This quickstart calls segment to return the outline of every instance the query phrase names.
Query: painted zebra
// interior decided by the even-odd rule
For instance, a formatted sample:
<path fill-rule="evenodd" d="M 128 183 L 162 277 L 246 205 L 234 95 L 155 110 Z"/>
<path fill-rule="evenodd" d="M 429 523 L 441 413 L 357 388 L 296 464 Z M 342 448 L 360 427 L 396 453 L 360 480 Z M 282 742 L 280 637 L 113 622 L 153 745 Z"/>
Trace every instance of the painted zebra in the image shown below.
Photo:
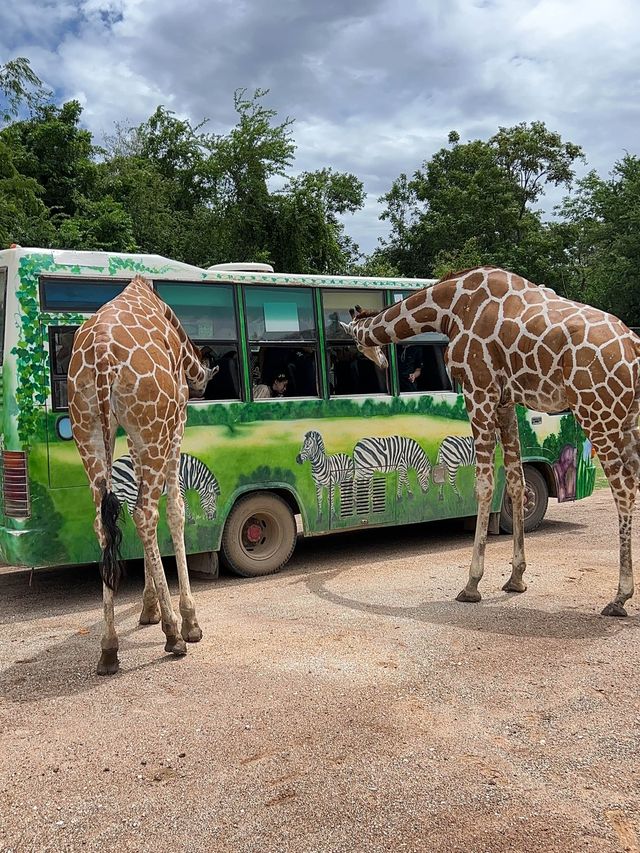
<path fill-rule="evenodd" d="M 443 439 L 438 451 L 436 465 L 443 466 L 446 472 L 451 486 L 458 499 L 462 497 L 457 487 L 456 480 L 459 467 L 475 465 L 476 459 L 475 443 L 472 436 L 448 436 Z M 444 479 L 440 485 L 439 500 L 444 500 Z"/>
<path fill-rule="evenodd" d="M 322 507 L 324 492 L 328 490 L 333 490 L 333 505 L 335 514 L 335 499 L 338 493 L 338 487 L 354 481 L 354 462 L 347 454 L 341 453 L 327 456 L 322 435 L 313 429 L 305 434 L 300 452 L 295 459 L 298 464 L 302 464 L 306 461 L 311 462 L 311 470 L 316 489 L 318 512 L 318 520 L 322 519 Z"/>
<path fill-rule="evenodd" d="M 188 506 L 185 495 L 186 491 L 193 490 L 198 492 L 203 510 L 207 519 L 213 520 L 217 512 L 217 497 L 221 492 L 216 478 L 210 470 L 202 461 L 195 457 L 187 454 L 181 454 L 179 468 L 179 488 L 185 503 L 185 520 L 189 523 L 193 523 L 194 519 Z M 138 495 L 138 485 L 134 475 L 133 464 L 129 454 L 120 457 L 114 461 L 112 471 L 112 490 L 120 502 L 126 504 L 131 515 L 135 507 Z M 167 493 L 165 488 L 163 494 Z"/>
<path fill-rule="evenodd" d="M 353 453 L 356 481 L 365 481 L 370 483 L 376 470 L 383 473 L 398 472 L 397 497 L 401 499 L 403 484 L 408 494 L 412 495 L 407 474 L 408 469 L 415 469 L 422 492 L 429 490 L 431 464 L 425 452 L 415 440 L 404 436 L 390 436 L 388 437 L 373 437 L 363 439 L 356 444 Z"/>

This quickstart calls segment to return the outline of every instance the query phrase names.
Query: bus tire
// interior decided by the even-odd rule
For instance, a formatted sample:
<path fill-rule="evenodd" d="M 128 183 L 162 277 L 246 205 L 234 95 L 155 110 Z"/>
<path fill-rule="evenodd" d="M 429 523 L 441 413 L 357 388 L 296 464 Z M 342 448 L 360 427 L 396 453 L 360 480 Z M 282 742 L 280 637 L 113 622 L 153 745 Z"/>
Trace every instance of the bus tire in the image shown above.
<path fill-rule="evenodd" d="M 289 505 L 279 496 L 270 492 L 262 491 L 243 496 L 237 501 L 227 519 L 222 537 L 221 548 L 226 565 L 235 573 L 243 577 L 256 577 L 272 574 L 280 570 L 289 560 L 295 547 L 297 536 L 295 517 Z"/>
<path fill-rule="evenodd" d="M 525 533 L 531 532 L 539 527 L 547 511 L 549 495 L 549 489 L 543 474 L 536 468 L 530 465 L 523 465 L 525 481 L 525 502 L 524 529 Z M 513 521 L 512 502 L 505 488 L 500 516 L 500 531 L 509 534 L 513 532 Z"/>

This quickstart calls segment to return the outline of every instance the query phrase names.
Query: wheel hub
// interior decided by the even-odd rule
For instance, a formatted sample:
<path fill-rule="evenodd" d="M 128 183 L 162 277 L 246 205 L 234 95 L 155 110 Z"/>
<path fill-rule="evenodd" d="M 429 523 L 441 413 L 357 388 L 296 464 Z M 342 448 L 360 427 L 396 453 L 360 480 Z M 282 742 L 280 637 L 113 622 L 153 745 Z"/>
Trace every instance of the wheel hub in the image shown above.
<path fill-rule="evenodd" d="M 261 540 L 263 533 L 262 527 L 258 523 L 254 522 L 249 522 L 245 529 L 245 535 L 248 542 L 252 544 L 256 544 Z"/>

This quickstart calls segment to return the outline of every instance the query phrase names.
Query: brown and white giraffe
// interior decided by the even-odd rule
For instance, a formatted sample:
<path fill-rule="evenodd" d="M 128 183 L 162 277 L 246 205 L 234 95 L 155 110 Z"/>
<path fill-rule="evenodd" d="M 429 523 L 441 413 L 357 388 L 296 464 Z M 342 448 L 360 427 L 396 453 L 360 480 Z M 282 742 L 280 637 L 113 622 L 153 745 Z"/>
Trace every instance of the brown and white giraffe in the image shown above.
<path fill-rule="evenodd" d="M 631 547 L 631 525 L 634 502 L 640 482 L 640 380 L 639 375 L 640 339 L 614 316 L 558 296 L 554 291 L 534 284 L 510 272 L 493 267 L 480 267 L 456 273 L 380 312 L 352 312 L 353 320 L 343 326 L 354 338 L 362 352 L 383 368 L 387 361 L 380 347 L 428 331 L 440 332 L 450 338 L 445 357 L 451 375 L 462 387 L 476 448 L 476 490 L 478 514 L 469 581 L 457 597 L 458 601 L 479 602 L 478 584 L 483 574 L 488 523 L 493 492 L 493 461 L 497 432 L 503 445 L 507 489 L 513 504 L 513 529 L 514 545 L 511 575 L 503 590 L 523 593 L 525 564 L 523 517 L 524 486 L 515 403 L 545 413 L 558 413 L 570 408 L 595 448 L 611 487 L 619 518 L 620 550 L 619 586 L 615 599 L 603 609 L 603 615 L 627 616 L 624 604 L 633 594 Z"/>
<path fill-rule="evenodd" d="M 184 540 L 184 505 L 178 481 L 180 447 L 184 430 L 189 389 L 200 397 L 217 368 L 209 369 L 201 363 L 198 350 L 188 338 L 174 312 L 156 295 L 150 282 L 138 275 L 118 296 L 103 306 L 76 331 L 68 373 L 69 412 L 74 437 L 87 474 L 97 512 L 94 528 L 102 549 L 101 569 L 105 624 L 98 675 L 114 674 L 118 668 L 118 641 L 114 621 L 114 597 L 123 573 L 118 551 L 122 535 L 117 524 L 121 506 L 111 489 L 111 474 L 117 425 L 125 430 L 139 490 L 133 519 L 144 548 L 145 582 L 140 624 L 161 623 L 166 637 L 165 650 L 179 656 L 186 653 L 186 642 L 198 642 L 202 636 L 190 590 Z M 157 541 L 158 503 L 166 481 L 167 491 L 167 517 L 176 556 L 180 591 L 181 632 L 171 601 Z"/>

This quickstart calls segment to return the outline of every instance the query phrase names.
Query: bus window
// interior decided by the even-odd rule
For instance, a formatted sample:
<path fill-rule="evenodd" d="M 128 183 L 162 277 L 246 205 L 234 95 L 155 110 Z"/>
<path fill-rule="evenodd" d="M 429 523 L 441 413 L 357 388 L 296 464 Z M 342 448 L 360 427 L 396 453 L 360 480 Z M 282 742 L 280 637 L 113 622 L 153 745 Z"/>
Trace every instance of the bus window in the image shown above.
<path fill-rule="evenodd" d="M 245 287 L 245 298 L 248 336 L 249 341 L 252 394 L 253 399 L 263 399 L 275 397 L 318 397 L 317 360 L 317 335 L 312 293 L 310 289 L 260 287 Z"/>
<path fill-rule="evenodd" d="M 0 268 L 0 367 L 3 363 L 5 324 L 6 289 L 7 283 L 7 268 Z"/>
<path fill-rule="evenodd" d="M 240 378 L 238 340 L 234 291 L 232 285 L 199 285 L 157 282 L 156 287 L 158 295 L 174 310 L 187 334 L 198 347 L 209 364 L 218 366 L 219 370 L 207 385 L 203 399 L 207 401 L 216 400 L 237 400 L 242 398 Z"/>
<path fill-rule="evenodd" d="M 67 410 L 68 406 L 67 389 L 67 377 L 74 336 L 78 326 L 62 326 L 60 327 L 49 327 L 49 344 L 51 371 L 51 384 L 53 411 Z"/>
<path fill-rule="evenodd" d="M 415 344 L 397 344 L 399 383 L 400 393 L 444 391 L 452 391 L 452 384 L 447 372 L 443 355 L 447 345 L 439 340 L 427 343 L 422 342 L 423 336 L 419 336 L 421 340 Z"/>
<path fill-rule="evenodd" d="M 119 294 L 129 282 L 97 281 L 78 279 L 52 279 L 42 277 L 40 281 L 41 289 L 41 308 L 56 312 L 68 311 L 92 313 Z"/>
<path fill-rule="evenodd" d="M 355 343 L 342 327 L 341 322 L 350 322 L 349 309 L 358 303 L 363 309 L 378 311 L 384 309 L 384 293 L 359 290 L 340 290 L 324 290 L 322 295 L 326 343 L 327 365 L 330 395 L 336 396 L 389 393 L 388 378 L 388 371 L 381 369 L 357 350 Z"/>
<path fill-rule="evenodd" d="M 401 394 L 406 393 L 444 391 L 452 391 L 453 387 L 445 365 L 444 352 L 448 344 L 447 337 L 437 333 L 427 332 L 413 337 L 406 343 L 397 345 L 397 356 L 399 387 Z M 412 292 L 394 293 L 394 302 L 400 301 Z"/>

